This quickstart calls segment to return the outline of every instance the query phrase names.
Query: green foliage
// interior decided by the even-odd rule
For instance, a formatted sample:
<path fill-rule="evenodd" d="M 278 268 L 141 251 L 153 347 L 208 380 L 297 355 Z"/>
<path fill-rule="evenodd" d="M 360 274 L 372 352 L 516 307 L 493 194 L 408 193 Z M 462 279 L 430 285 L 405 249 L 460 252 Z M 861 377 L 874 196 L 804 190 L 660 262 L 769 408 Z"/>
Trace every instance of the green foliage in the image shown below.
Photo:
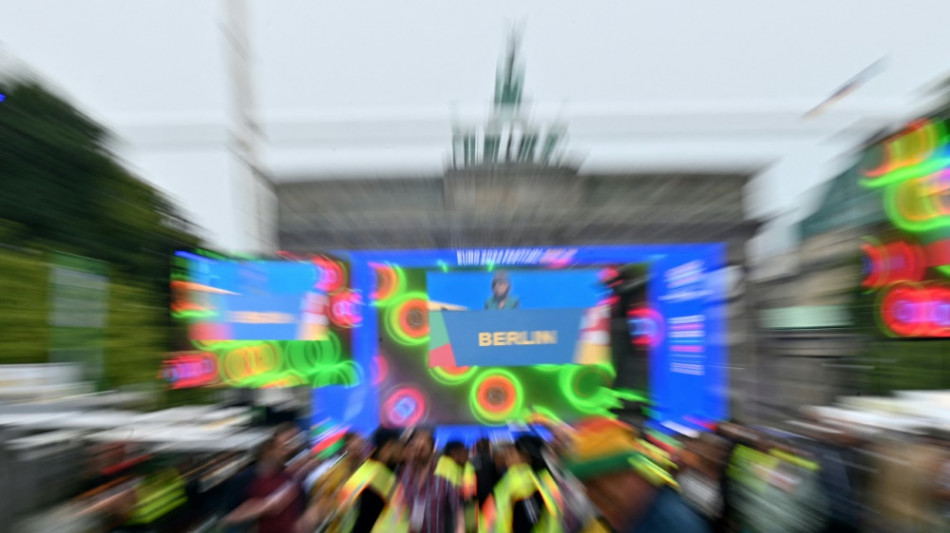
<path fill-rule="evenodd" d="M 48 267 L 42 255 L 19 250 L 0 248 L 0 363 L 38 363 L 46 361 L 49 335 L 47 290 L 48 284 Z"/>
<path fill-rule="evenodd" d="M 108 324 L 105 345 L 107 363 L 104 370 L 105 385 L 111 388 L 130 384 L 143 383 L 155 380 L 160 364 L 166 353 L 168 333 L 165 323 L 166 308 L 161 303 L 161 295 L 142 286 L 127 283 L 122 280 L 117 280 L 110 284 Z"/>
<path fill-rule="evenodd" d="M 870 394 L 887 394 L 896 390 L 942 390 L 950 386 L 950 341 L 943 340 L 903 339 L 889 339 L 871 344 L 866 362 L 871 369 L 867 384 Z"/>
<path fill-rule="evenodd" d="M 166 277 L 169 251 L 178 246 L 195 246 L 198 240 L 187 231 L 188 225 L 161 194 L 126 171 L 108 150 L 105 129 L 35 82 L 17 82 L 8 87 L 0 86 L 7 98 L 0 107 L 0 172 L 3 188 L 0 198 L 0 219 L 7 221 L 7 238 L 18 244 L 40 246 L 106 261 L 124 273 L 153 282 Z"/>
<path fill-rule="evenodd" d="M 173 250 L 199 246 L 187 223 L 158 191 L 131 175 L 109 151 L 107 130 L 34 81 L 0 82 L 0 91 L 8 97 L 0 106 L 0 193 L 0 243 L 12 248 L 0 249 L 0 363 L 46 361 L 49 345 L 48 311 L 49 271 L 44 252 L 59 251 L 104 261 L 110 265 L 110 307 L 105 343 L 105 384 L 113 386 L 154 381 L 162 357 L 171 348 L 172 326 L 168 312 L 170 263 Z"/>

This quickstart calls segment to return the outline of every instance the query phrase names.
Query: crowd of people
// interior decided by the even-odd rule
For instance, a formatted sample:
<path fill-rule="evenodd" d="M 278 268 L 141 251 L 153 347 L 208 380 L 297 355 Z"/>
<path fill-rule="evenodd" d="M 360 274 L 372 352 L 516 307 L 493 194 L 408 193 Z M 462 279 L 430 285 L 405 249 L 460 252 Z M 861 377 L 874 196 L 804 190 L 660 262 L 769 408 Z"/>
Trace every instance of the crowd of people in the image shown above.
<path fill-rule="evenodd" d="M 462 442 L 448 442 L 437 451 L 433 431 L 423 428 L 405 430 L 379 429 L 368 441 L 355 434 L 346 434 L 340 451 L 328 460 L 281 468 L 296 451 L 288 445 L 295 429 L 277 430 L 250 478 L 237 481 L 244 486 L 243 499 L 224 519 L 235 531 L 364 533 L 373 532 L 443 533 L 604 532 L 884 532 L 946 531 L 950 517 L 950 455 L 945 441 L 937 435 L 875 434 L 873 438 L 858 431 L 813 422 L 796 433 L 725 423 L 706 431 L 671 436 L 648 429 L 638 429 L 611 419 L 588 419 L 572 426 L 544 423 L 543 430 L 512 434 L 510 440 L 479 440 L 470 451 Z"/>
<path fill-rule="evenodd" d="M 667 530 L 670 523 L 703 523 L 672 489 L 676 482 L 665 473 L 663 462 L 670 459 L 662 450 L 637 439 L 632 427 L 605 418 L 572 428 L 545 423 L 541 432 L 512 433 L 510 441 L 479 440 L 471 450 L 461 441 L 448 442 L 437 451 L 433 431 L 425 428 L 377 430 L 368 441 L 353 432 L 345 435 L 339 452 L 329 459 L 284 467 L 299 452 L 292 445 L 296 427 L 281 427 L 261 450 L 259 463 L 246 475 L 232 480 L 241 495 L 223 521 L 233 531 L 253 530 L 259 533 L 326 531 L 336 533 L 387 532 L 438 533 L 501 532 L 635 531 Z M 670 504 L 656 503 L 655 492 L 674 496 L 673 513 Z M 674 530 L 701 531 L 688 526 Z M 653 521 L 652 529 L 641 529 Z"/>
<path fill-rule="evenodd" d="M 310 441 L 296 424 L 278 426 L 250 463 L 231 453 L 197 464 L 114 455 L 119 449 L 104 448 L 110 467 L 100 471 L 80 516 L 101 515 L 97 528 L 80 528 L 75 531 L 159 532 L 215 530 L 198 527 L 212 517 L 218 531 L 270 533 L 481 533 L 668 532 L 763 533 L 847 533 L 861 531 L 892 533 L 950 531 L 950 438 L 937 430 L 913 432 L 863 428 L 814 420 L 798 422 L 794 431 L 725 422 L 702 430 L 660 431 L 649 424 L 633 426 L 610 418 L 591 418 L 568 425 L 541 419 L 492 441 L 481 439 L 470 448 L 454 440 L 437 448 L 434 432 L 429 428 L 379 429 L 367 438 L 347 432 L 326 455 L 315 454 Z"/>

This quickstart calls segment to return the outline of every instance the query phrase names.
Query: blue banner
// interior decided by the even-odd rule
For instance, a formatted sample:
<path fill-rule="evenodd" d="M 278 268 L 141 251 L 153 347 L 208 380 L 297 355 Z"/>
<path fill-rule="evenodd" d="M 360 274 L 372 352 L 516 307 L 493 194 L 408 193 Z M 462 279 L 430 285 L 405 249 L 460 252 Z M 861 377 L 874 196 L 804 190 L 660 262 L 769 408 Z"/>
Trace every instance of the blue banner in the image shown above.
<path fill-rule="evenodd" d="M 300 333 L 301 323 L 305 309 L 306 297 L 299 295 L 282 295 L 278 294 L 259 296 L 241 294 L 222 296 L 219 312 L 220 320 L 230 331 L 229 339 L 240 340 L 254 340 L 269 339 L 292 340 L 304 338 Z"/>
<path fill-rule="evenodd" d="M 321 276 L 320 270 L 313 262 L 216 260 L 184 252 L 177 253 L 188 261 L 187 280 L 173 280 L 173 288 L 180 293 L 180 310 L 198 316 L 191 325 L 191 338 L 203 340 L 322 340 L 326 338 L 329 324 L 327 315 L 329 299 L 318 286 Z"/>
<path fill-rule="evenodd" d="M 651 277 L 650 295 L 653 307 L 663 311 L 662 337 L 656 349 L 651 368 L 651 395 L 658 400 L 656 410 L 677 423 L 687 422 L 684 415 L 700 420 L 722 420 L 727 414 L 724 391 L 725 377 L 723 370 L 721 338 L 721 318 L 716 312 L 725 302 L 716 272 L 724 267 L 724 248 L 704 254 L 671 254 L 654 264 L 655 275 Z"/>
<path fill-rule="evenodd" d="M 476 311 L 441 311 L 456 364 L 460 366 L 524 366 L 540 364 L 573 364 L 584 309 L 547 309 L 540 310 Z"/>

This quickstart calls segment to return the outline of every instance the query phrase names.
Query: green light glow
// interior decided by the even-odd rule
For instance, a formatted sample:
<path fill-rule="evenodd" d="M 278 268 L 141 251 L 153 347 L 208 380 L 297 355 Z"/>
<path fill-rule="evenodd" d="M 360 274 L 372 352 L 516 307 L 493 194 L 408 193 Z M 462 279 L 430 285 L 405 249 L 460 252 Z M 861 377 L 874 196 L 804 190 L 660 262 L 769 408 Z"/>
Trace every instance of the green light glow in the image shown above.
<path fill-rule="evenodd" d="M 219 315 L 215 310 L 187 310 L 185 311 L 173 311 L 171 314 L 173 318 L 181 320 L 194 320 L 209 319 Z"/>
<path fill-rule="evenodd" d="M 451 373 L 440 367 L 435 367 L 429 368 L 430 376 L 436 381 L 444 385 L 450 386 L 463 384 L 464 383 L 477 374 L 478 367 L 473 366 L 460 373 Z"/>
<path fill-rule="evenodd" d="M 265 376 L 275 376 L 280 369 L 280 358 L 279 347 L 272 343 L 250 343 L 230 349 L 222 353 L 217 353 L 219 364 L 219 375 L 224 383 L 233 384 L 239 384 Z"/>
<path fill-rule="evenodd" d="M 552 421 L 558 423 L 563 423 L 563 420 L 552 410 L 548 408 L 541 405 L 535 404 L 531 406 L 531 410 L 538 414 L 539 414 Z M 530 418 L 530 414 L 529 416 L 524 418 Z"/>
<path fill-rule="evenodd" d="M 362 381 L 362 374 L 361 367 L 352 361 L 343 361 L 319 369 L 311 375 L 310 385 L 315 388 L 326 386 L 337 385 L 356 386 Z"/>
<path fill-rule="evenodd" d="M 621 406 L 610 387 L 616 375 L 615 369 L 611 365 L 599 364 L 597 365 L 578 365 L 565 367 L 559 375 L 559 385 L 564 396 L 577 409 L 588 414 L 602 414 L 611 408 Z"/>
<path fill-rule="evenodd" d="M 216 352 L 227 350 L 231 350 L 242 347 L 262 345 L 262 341 L 237 341 L 231 340 L 219 341 L 197 340 L 192 338 L 191 343 L 197 350 Z"/>
<path fill-rule="evenodd" d="M 884 205 L 886 213 L 894 225 L 905 231 L 913 233 L 920 233 L 950 226 L 950 218 L 933 210 L 932 206 L 924 205 L 925 213 L 923 213 L 926 218 L 915 220 L 910 219 L 901 211 L 901 200 L 907 197 L 909 193 L 904 188 L 907 184 L 901 184 L 886 188 L 884 195 Z M 946 164 L 950 166 L 950 159 L 946 159 Z M 917 198 L 918 203 L 922 200 Z"/>
<path fill-rule="evenodd" d="M 863 186 L 873 189 L 895 184 L 911 179 L 923 177 L 938 172 L 946 167 L 950 166 L 950 158 L 932 158 L 917 164 L 909 166 L 892 171 L 879 178 L 873 179 L 864 179 L 860 180 Z"/>
<path fill-rule="evenodd" d="M 648 398 L 641 393 L 630 389 L 611 389 L 611 394 L 616 398 L 621 400 L 637 402 L 649 402 Z"/>
<path fill-rule="evenodd" d="M 342 361 L 342 348 L 339 338 L 335 332 L 330 331 L 326 340 L 320 341 L 286 341 L 284 347 L 284 353 L 291 369 L 302 374 L 309 385 L 313 387 L 318 387 L 341 384 L 351 386 L 360 383 L 362 379 L 362 369 L 354 361 Z"/>
<path fill-rule="evenodd" d="M 329 331 L 326 339 L 322 341 L 285 341 L 284 346 L 284 354 L 289 363 L 289 367 L 309 375 L 313 370 L 340 362 L 342 351 L 340 340 L 335 332 Z"/>
<path fill-rule="evenodd" d="M 221 381 L 231 386 L 260 387 L 280 382 L 283 386 L 308 385 L 316 387 L 330 385 L 354 385 L 360 383 L 362 376 L 361 368 L 355 362 L 342 360 L 342 346 L 337 334 L 331 331 L 325 341 L 290 341 L 272 342 L 250 341 L 191 341 L 196 348 L 213 353 L 218 359 Z"/>

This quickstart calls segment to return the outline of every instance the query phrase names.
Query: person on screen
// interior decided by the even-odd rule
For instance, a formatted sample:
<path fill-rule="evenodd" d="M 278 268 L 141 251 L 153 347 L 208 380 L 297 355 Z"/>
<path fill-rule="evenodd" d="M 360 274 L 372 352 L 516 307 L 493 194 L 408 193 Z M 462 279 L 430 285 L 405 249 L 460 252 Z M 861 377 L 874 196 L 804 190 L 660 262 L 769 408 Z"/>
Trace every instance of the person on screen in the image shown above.
<path fill-rule="evenodd" d="M 510 310 L 517 309 L 519 305 L 519 301 L 517 297 L 511 294 L 511 286 L 510 279 L 506 271 L 497 271 L 494 276 L 492 283 L 492 296 L 486 301 L 485 310 Z"/>

